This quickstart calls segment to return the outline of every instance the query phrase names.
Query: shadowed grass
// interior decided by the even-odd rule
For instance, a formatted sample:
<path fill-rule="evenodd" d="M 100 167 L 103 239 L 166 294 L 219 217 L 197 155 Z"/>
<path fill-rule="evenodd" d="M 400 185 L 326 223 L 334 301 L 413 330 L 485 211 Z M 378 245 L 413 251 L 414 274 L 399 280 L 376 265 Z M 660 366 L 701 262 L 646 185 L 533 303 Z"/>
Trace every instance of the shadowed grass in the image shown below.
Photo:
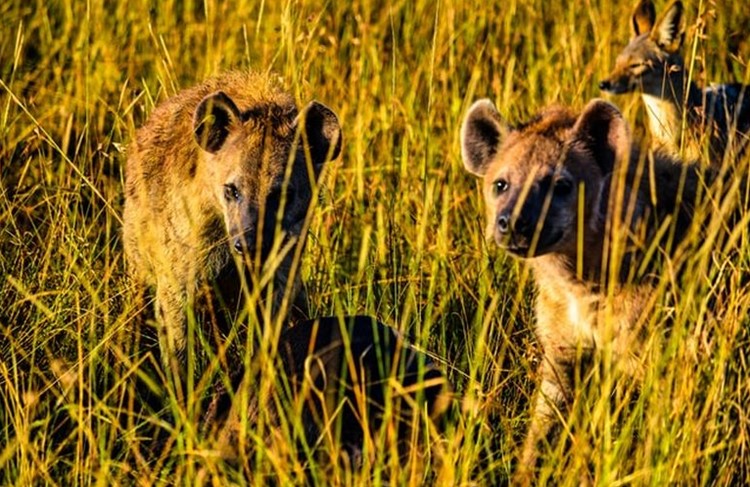
<path fill-rule="evenodd" d="M 390 482 L 401 485 L 498 484 L 507 480 L 518 443 L 526 430 L 529 395 L 534 391 L 537 351 L 531 330 L 533 293 L 528 271 L 484 241 L 483 203 L 473 178 L 463 172 L 457 141 L 462 114 L 475 98 L 490 97 L 510 122 L 520 121 L 552 102 L 579 106 L 598 93 L 596 86 L 628 39 L 631 5 L 607 2 L 505 1 L 214 2 L 210 1 L 55 2 L 6 0 L 0 7 L 0 280 L 0 483 L 14 485 L 242 483 L 249 474 L 252 482 L 337 484 Z M 315 97 L 336 110 L 343 124 L 344 152 L 329 170 L 319 205 L 314 209 L 303 267 L 314 315 L 369 314 L 397 328 L 441 360 L 464 400 L 454 405 L 443 437 L 426 416 L 419 417 L 414 435 L 422 440 L 402 465 L 382 438 L 371 439 L 361 473 L 315 459 L 338 455 L 337 446 L 322 445 L 320 452 L 298 451 L 299 426 L 293 419 L 276 430 L 265 415 L 239 439 L 247 456 L 238 463 L 224 461 L 199 427 L 204 383 L 195 383 L 196 401 L 187 406 L 168 395 L 175 385 L 159 371 L 154 330 L 136 318 L 135 299 L 125 276 L 120 239 L 123 173 L 127 144 L 155 105 L 181 89 L 232 66 L 275 71 L 302 105 Z M 728 242 L 693 241 L 689 278 L 674 284 L 667 270 L 657 301 L 641 385 L 616 382 L 603 363 L 576 400 L 568 428 L 573 434 L 547 457 L 540 478 L 574 486 L 588 469 L 597 484 L 729 484 L 750 474 L 749 292 L 742 278 L 750 257 L 746 224 Z M 697 39 L 693 77 L 700 81 L 750 81 L 746 28 L 750 14 L 742 2 L 686 2 L 689 24 L 704 10 L 705 38 Z M 247 358 L 261 379 L 248 390 L 259 397 L 276 386 L 270 339 Z M 643 117 L 637 97 L 614 99 L 639 127 Z M 724 301 L 720 312 L 711 311 L 719 294 Z"/>

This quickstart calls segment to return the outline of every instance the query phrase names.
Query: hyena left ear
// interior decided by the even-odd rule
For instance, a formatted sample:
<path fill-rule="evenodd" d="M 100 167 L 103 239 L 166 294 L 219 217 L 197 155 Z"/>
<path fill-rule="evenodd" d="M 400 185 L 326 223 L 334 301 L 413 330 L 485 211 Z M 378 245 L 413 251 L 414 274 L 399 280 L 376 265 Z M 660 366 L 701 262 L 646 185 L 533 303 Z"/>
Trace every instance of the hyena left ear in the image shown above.
<path fill-rule="evenodd" d="M 628 158 L 630 153 L 630 147 L 631 143 L 629 129 L 627 123 L 622 115 L 614 105 L 602 99 L 595 99 L 588 103 L 572 129 L 571 146 L 586 151 L 596 162 L 604 175 L 612 172 L 616 161 Z"/>
<path fill-rule="evenodd" d="M 657 22 L 652 31 L 650 36 L 662 49 L 671 54 L 677 52 L 683 44 L 685 30 L 684 9 L 682 4 L 679 0 L 672 3 Z"/>
<path fill-rule="evenodd" d="M 231 98 L 222 91 L 218 91 L 205 97 L 198 105 L 194 114 L 193 126 L 195 139 L 202 149 L 210 153 L 216 153 L 222 147 L 228 136 L 230 128 L 240 117 L 239 110 Z"/>
<path fill-rule="evenodd" d="M 487 170 L 493 158 L 510 129 L 502 118 L 492 102 L 488 99 L 482 99 L 475 102 L 468 110 L 461 127 L 461 148 L 463 164 L 466 170 L 479 177 L 483 177 Z"/>
<path fill-rule="evenodd" d="M 342 140 L 341 129 L 337 115 L 325 105 L 316 101 L 311 101 L 296 119 L 295 124 L 302 122 L 302 129 L 303 143 L 306 155 L 308 150 L 310 159 L 315 169 L 319 170 L 324 163 L 336 159 L 341 152 Z"/>

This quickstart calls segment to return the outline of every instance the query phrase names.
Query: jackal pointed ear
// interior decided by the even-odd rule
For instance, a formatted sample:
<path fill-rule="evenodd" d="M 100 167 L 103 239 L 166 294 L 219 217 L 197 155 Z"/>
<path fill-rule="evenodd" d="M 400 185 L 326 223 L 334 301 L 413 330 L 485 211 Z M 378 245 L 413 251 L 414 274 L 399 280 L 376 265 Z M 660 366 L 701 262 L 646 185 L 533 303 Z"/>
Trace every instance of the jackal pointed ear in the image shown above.
<path fill-rule="evenodd" d="M 601 99 L 595 99 L 588 103 L 572 129 L 571 146 L 586 151 L 596 162 L 604 174 L 612 173 L 616 160 L 624 159 L 629 157 L 631 141 L 628 125 L 621 113 L 613 104 Z"/>
<path fill-rule="evenodd" d="M 463 164 L 467 171 L 479 177 L 483 177 L 493 157 L 510 129 L 502 118 L 492 102 L 488 99 L 482 99 L 475 102 L 468 110 L 461 127 L 461 148 Z"/>
<path fill-rule="evenodd" d="M 295 125 L 302 123 L 303 142 L 310 155 L 311 161 L 316 169 L 320 169 L 324 163 L 336 159 L 340 153 L 342 142 L 341 129 L 337 115 L 325 105 L 316 101 L 311 101 L 303 110 L 295 121 Z"/>
<path fill-rule="evenodd" d="M 220 90 L 205 97 L 198 105 L 194 114 L 193 126 L 195 139 L 201 148 L 210 153 L 216 153 L 223 145 L 229 133 L 230 128 L 240 117 L 239 111 L 233 100 Z"/>
<path fill-rule="evenodd" d="M 679 0 L 672 3 L 656 23 L 651 33 L 651 38 L 663 49 L 671 54 L 677 52 L 683 44 L 685 30 L 684 9 L 682 4 Z"/>
<path fill-rule="evenodd" d="M 651 31 L 655 22 L 656 14 L 655 8 L 651 0 L 641 0 L 636 6 L 632 15 L 631 26 L 631 30 L 632 38 Z"/>

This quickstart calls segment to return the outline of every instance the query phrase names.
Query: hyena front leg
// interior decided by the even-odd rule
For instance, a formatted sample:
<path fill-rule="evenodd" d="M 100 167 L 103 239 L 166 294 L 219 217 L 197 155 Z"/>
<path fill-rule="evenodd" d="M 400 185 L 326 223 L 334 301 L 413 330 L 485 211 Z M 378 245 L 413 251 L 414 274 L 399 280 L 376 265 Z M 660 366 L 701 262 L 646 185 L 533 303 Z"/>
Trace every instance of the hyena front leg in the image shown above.
<path fill-rule="evenodd" d="M 530 426 L 522 448 L 517 469 L 514 478 L 513 485 L 532 485 L 539 456 L 540 445 L 551 437 L 560 411 L 566 410 L 566 395 L 570 389 L 570 385 L 567 381 L 567 376 L 551 358 L 545 357 L 541 366 L 542 380 L 539 389 L 536 393 L 532 407 L 531 420 Z"/>
<path fill-rule="evenodd" d="M 186 328 L 187 322 L 186 317 L 185 300 L 182 293 L 163 283 L 157 287 L 156 300 L 156 313 L 159 324 L 159 341 L 162 363 L 165 367 L 177 372 L 181 369 L 186 345 Z"/>

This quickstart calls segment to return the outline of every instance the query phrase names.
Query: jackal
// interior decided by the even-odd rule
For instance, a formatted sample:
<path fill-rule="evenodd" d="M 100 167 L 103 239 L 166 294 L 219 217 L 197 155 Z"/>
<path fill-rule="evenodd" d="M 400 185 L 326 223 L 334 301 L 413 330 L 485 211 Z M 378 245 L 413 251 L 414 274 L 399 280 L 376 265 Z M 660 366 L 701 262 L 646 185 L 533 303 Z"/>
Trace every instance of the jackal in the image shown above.
<path fill-rule="evenodd" d="M 696 160 L 703 154 L 702 141 L 709 141 L 709 159 L 715 164 L 722 164 L 726 153 L 731 160 L 740 155 L 750 135 L 750 89 L 742 84 L 718 84 L 702 89 L 690 78 L 680 51 L 685 35 L 684 9 L 680 1 L 673 1 L 657 21 L 653 3 L 649 0 L 642 0 L 635 8 L 631 22 L 632 38 L 617 58 L 615 66 L 610 75 L 599 83 L 600 90 L 615 94 L 634 92 L 640 93 L 646 108 L 650 133 L 657 143 L 674 155 L 683 154 L 687 160 Z"/>

